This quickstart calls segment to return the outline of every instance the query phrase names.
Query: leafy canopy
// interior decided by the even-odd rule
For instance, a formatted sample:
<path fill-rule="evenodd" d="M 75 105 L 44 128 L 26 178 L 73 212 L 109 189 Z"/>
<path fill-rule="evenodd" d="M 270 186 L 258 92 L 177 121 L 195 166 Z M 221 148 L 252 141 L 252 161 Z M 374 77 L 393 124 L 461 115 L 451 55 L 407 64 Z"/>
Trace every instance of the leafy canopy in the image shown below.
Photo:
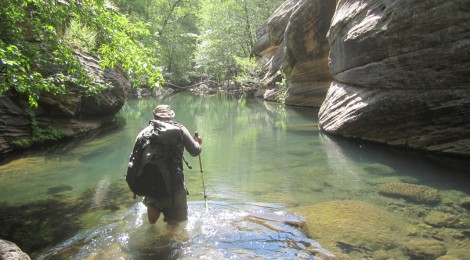
<path fill-rule="evenodd" d="M 256 31 L 269 17 L 272 13 L 282 2 L 282 0 L 202 0 L 204 7 L 200 15 L 199 26 L 201 33 L 198 38 L 198 44 L 195 57 L 196 71 L 201 74 L 206 74 L 213 77 L 219 81 L 236 78 L 242 69 L 234 57 L 245 58 L 251 57 L 253 46 L 256 40 Z"/>
<path fill-rule="evenodd" d="M 252 50 L 256 37 L 256 31 L 262 24 L 283 1 L 279 0 L 115 0 L 111 2 L 103 0 L 2 0 L 0 6 L 0 95 L 12 90 L 26 95 L 31 105 L 36 106 L 41 92 L 60 94 L 75 90 L 84 95 L 92 95 L 108 87 L 93 82 L 73 55 L 77 51 L 90 53 L 98 57 L 102 68 L 112 67 L 119 63 L 127 73 L 134 86 L 147 85 L 153 88 L 160 86 L 163 82 L 162 70 L 165 72 L 165 78 L 182 85 L 190 84 L 190 78 L 203 76 L 221 82 L 225 80 L 236 80 L 241 83 L 252 79 L 257 72 L 246 68 L 252 62 L 247 62 L 252 55 Z"/>
<path fill-rule="evenodd" d="M 163 80 L 159 69 L 155 66 L 157 59 L 157 48 L 150 48 L 141 43 L 139 39 L 150 33 L 145 23 L 134 23 L 107 4 L 102 0 L 5 0 L 0 3 L 0 21 L 2 25 L 0 29 L 0 95 L 12 89 L 27 96 L 31 105 L 36 106 L 41 92 L 47 92 L 55 94 L 62 94 L 72 90 L 65 86 L 72 85 L 79 86 L 81 94 L 92 95 L 107 87 L 93 82 L 76 59 L 74 55 L 73 42 L 67 41 L 63 34 L 63 30 L 74 24 L 83 25 L 95 38 L 89 46 L 91 53 L 99 57 L 103 68 L 112 67 L 118 62 L 128 72 L 132 81 L 136 84 L 146 83 L 157 87 Z"/>

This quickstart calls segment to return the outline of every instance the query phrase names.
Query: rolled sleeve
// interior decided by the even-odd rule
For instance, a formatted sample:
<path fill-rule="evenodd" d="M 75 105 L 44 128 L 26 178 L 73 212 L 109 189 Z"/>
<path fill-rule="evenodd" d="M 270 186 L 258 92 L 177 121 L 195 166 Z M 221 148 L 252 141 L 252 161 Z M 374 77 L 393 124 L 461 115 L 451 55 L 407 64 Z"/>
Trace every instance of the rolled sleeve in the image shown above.
<path fill-rule="evenodd" d="M 202 148 L 200 144 L 194 140 L 194 139 L 187 129 L 183 126 L 181 128 L 183 139 L 183 143 L 184 147 L 188 153 L 192 156 L 196 156 L 200 154 L 202 150 Z"/>

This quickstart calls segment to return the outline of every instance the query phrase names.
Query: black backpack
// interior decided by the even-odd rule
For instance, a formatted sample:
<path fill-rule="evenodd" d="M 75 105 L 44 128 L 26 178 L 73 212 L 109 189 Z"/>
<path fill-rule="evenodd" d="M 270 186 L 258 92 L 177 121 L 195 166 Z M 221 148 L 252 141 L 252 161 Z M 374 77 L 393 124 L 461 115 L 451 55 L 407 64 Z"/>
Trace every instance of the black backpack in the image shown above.
<path fill-rule="evenodd" d="M 180 127 L 177 123 L 152 120 L 147 128 L 143 130 L 137 139 L 131 156 L 127 171 L 126 181 L 135 198 L 136 195 L 160 198 L 169 197 L 177 184 L 183 185 L 182 161 L 182 136 Z"/>

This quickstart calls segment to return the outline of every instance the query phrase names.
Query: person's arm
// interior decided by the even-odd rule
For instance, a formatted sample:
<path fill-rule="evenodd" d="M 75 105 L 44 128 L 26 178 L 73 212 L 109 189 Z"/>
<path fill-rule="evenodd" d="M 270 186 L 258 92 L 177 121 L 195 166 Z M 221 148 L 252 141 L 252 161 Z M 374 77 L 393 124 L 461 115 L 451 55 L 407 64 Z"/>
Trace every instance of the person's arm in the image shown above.
<path fill-rule="evenodd" d="M 183 139 L 183 144 L 186 150 L 192 156 L 196 156 L 200 154 L 202 150 L 201 145 L 196 141 L 194 139 L 187 129 L 183 126 L 181 127 L 181 131 Z"/>

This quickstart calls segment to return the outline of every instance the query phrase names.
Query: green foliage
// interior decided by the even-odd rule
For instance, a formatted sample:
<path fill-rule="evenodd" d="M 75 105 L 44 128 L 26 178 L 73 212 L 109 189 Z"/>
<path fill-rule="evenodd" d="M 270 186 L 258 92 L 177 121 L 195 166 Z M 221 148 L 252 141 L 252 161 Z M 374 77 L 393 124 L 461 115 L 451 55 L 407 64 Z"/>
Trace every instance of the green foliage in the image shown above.
<path fill-rule="evenodd" d="M 243 85 L 251 82 L 258 83 L 258 85 L 260 81 L 259 77 L 259 74 L 261 70 L 261 66 L 256 62 L 255 58 L 251 58 L 247 57 L 246 58 L 236 57 L 235 55 L 234 59 L 239 68 L 240 72 L 235 78 L 235 80 L 238 84 Z"/>
<path fill-rule="evenodd" d="M 277 94 L 276 99 L 278 103 L 284 104 L 287 97 L 287 94 L 288 86 L 286 78 L 287 78 L 283 73 L 282 75 L 282 79 L 280 83 L 276 83 L 276 88 Z"/>
<path fill-rule="evenodd" d="M 71 0 L 67 1 L 55 0 L 4 0 L 0 5 L 0 95 L 12 89 L 27 96 L 32 106 L 36 106 L 41 92 L 61 94 L 71 90 L 68 86 L 79 86 L 81 94 L 92 95 L 107 87 L 94 83 L 74 57 L 74 48 L 84 52 L 89 52 L 99 57 L 102 68 L 112 67 L 119 62 L 127 73 L 134 86 L 147 85 L 154 88 L 160 86 L 163 82 L 161 71 L 165 71 L 170 79 L 177 83 L 189 83 L 189 77 L 193 75 L 205 75 L 220 82 L 227 79 L 240 79 L 240 67 L 234 57 L 250 58 L 255 38 L 255 31 L 283 1 L 253 0 L 249 1 L 229 0 L 113 0 L 118 8 L 112 6 L 110 2 L 103 0 Z"/>
<path fill-rule="evenodd" d="M 233 57 L 250 57 L 253 45 L 256 39 L 255 32 L 260 26 L 282 2 L 282 0 L 253 0 L 247 1 L 231 0 L 114 0 L 120 10 L 128 14 L 131 20 L 149 23 L 150 36 L 145 40 L 157 42 L 161 49 L 160 63 L 172 81 L 183 82 L 190 76 L 205 76 L 221 82 L 227 79 L 234 79 L 239 73 L 239 67 Z"/>
<path fill-rule="evenodd" d="M 200 74 L 205 74 L 219 81 L 236 77 L 238 73 L 237 63 L 233 57 L 250 57 L 252 54 L 252 50 L 256 37 L 256 31 L 280 4 L 283 1 L 277 1 L 255 0 L 249 1 L 241 0 L 202 0 L 202 8 L 199 25 L 201 33 L 198 39 L 197 51 L 195 56 L 196 72 Z"/>
<path fill-rule="evenodd" d="M 159 63 L 164 71 L 167 73 L 166 77 L 170 80 L 183 83 L 187 83 L 187 79 L 192 69 L 192 61 L 196 45 L 196 41 L 199 30 L 197 26 L 197 18 L 200 6 L 198 0 L 137 0 L 133 1 L 125 0 L 114 0 L 119 9 L 129 15 L 131 20 L 149 24 L 149 35 L 144 41 L 149 44 L 157 44 L 160 49 Z"/>
<path fill-rule="evenodd" d="M 70 1 L 48 0 L 7 0 L 0 3 L 0 19 L 2 25 L 0 29 L 0 95 L 12 89 L 27 96 L 32 107 L 37 105 L 37 101 L 41 92 L 48 92 L 54 94 L 63 94 L 70 90 L 66 86 L 70 85 L 81 86 L 81 94 L 90 95 L 95 94 L 106 87 L 93 82 L 75 58 L 71 45 L 78 45 L 89 50 L 96 50 L 101 60 L 101 67 L 112 67 L 118 62 L 122 64 L 124 69 L 129 72 L 131 80 L 136 84 L 146 83 L 153 87 L 157 86 L 163 81 L 159 68 L 155 66 L 157 57 L 155 48 L 149 48 L 140 43 L 138 39 L 150 33 L 143 23 L 131 23 L 128 18 L 121 15 L 105 4 L 103 0 Z M 61 32 L 67 27 L 72 28 L 72 36 L 69 40 L 75 36 L 81 36 L 74 42 L 64 40 Z M 83 27 L 79 31 L 78 26 Z"/>
<path fill-rule="evenodd" d="M 70 23 L 69 27 L 66 31 L 64 36 L 66 41 L 72 46 L 82 52 L 87 53 L 91 53 L 95 50 L 96 42 L 97 32 L 93 30 L 79 21 L 74 18 Z"/>

